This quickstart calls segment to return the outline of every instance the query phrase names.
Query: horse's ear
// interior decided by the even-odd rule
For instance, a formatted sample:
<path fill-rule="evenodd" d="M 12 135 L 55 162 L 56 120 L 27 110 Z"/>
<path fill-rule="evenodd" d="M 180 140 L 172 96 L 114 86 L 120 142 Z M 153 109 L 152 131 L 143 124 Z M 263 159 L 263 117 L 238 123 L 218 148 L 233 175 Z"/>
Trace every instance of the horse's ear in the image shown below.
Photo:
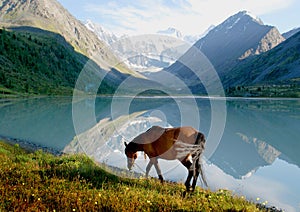
<path fill-rule="evenodd" d="M 125 141 L 124 144 L 126 148 L 128 145 Z"/>

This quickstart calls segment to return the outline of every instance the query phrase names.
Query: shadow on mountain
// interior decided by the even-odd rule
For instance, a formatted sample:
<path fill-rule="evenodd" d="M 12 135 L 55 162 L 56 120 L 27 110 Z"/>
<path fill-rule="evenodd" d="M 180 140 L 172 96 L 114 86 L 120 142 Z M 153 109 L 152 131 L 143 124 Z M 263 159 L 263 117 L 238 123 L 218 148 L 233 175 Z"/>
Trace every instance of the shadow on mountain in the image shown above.
<path fill-rule="evenodd" d="M 107 70 L 100 67 L 97 62 L 76 51 L 73 46 L 66 41 L 64 37 L 59 34 L 33 27 L 27 26 L 22 26 L 18 27 L 11 27 L 6 30 L 4 28 L 0 34 L 4 41 L 2 47 L 3 49 L 1 59 L 7 62 L 1 68 L 1 80 L 3 85 L 8 88 L 23 93 L 46 94 L 52 95 L 61 94 L 71 94 L 77 81 L 76 89 L 85 92 L 93 91 L 102 94 L 113 94 L 118 87 L 126 80 L 126 85 L 127 89 L 125 93 L 137 87 L 160 87 L 153 82 L 145 79 L 140 79 L 128 74 L 121 73 L 115 67 Z M 78 76 L 85 70 L 84 78 L 78 84 Z"/>

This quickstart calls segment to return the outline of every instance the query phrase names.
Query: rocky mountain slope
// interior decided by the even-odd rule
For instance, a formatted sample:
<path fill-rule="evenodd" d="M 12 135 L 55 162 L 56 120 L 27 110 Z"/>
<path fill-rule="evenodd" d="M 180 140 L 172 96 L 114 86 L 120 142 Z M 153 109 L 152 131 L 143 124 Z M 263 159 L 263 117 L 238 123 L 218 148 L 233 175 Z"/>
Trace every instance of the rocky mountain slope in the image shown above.
<path fill-rule="evenodd" d="M 61 5 L 55 0 L 6 0 L 0 2 L 0 24 L 7 28 L 11 27 L 28 26 L 41 29 L 59 34 L 63 36 L 65 40 L 73 46 L 75 50 L 85 55 L 90 58 L 93 58 L 103 69 L 108 70 L 114 66 L 118 71 L 135 75 L 135 73 L 131 71 L 124 66 L 120 64 L 118 60 L 104 43 L 98 39 L 96 35 L 89 30 L 79 21 L 72 15 Z"/>
<path fill-rule="evenodd" d="M 284 84 L 289 85 L 298 84 L 300 79 L 300 31 L 287 40 L 279 45 L 273 49 L 260 55 L 251 57 L 246 60 L 241 62 L 230 71 L 224 79 L 224 84 L 234 86 L 243 85 L 270 85 L 274 84 L 279 85 Z"/>

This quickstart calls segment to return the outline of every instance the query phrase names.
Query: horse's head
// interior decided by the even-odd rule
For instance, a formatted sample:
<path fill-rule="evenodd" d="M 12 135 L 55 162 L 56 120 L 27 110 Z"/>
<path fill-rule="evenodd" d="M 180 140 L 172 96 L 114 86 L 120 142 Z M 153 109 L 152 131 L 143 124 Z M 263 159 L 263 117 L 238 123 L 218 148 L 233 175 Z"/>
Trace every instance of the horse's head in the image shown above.
<path fill-rule="evenodd" d="M 126 144 L 125 142 L 125 153 L 127 157 L 127 166 L 129 170 L 131 170 L 134 164 L 134 162 L 137 157 L 137 151 L 133 150 L 130 146 L 130 144 Z"/>

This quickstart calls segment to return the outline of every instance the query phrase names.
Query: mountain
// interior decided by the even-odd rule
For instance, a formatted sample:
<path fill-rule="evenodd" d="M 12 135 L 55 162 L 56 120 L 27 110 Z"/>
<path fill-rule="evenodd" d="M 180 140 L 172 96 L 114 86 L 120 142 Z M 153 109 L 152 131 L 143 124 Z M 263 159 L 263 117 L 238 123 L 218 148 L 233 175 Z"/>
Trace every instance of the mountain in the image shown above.
<path fill-rule="evenodd" d="M 121 37 L 118 37 L 111 32 L 103 28 L 100 24 L 94 23 L 91 21 L 87 21 L 85 25 L 88 29 L 94 33 L 98 38 L 106 42 L 115 55 L 118 55 L 122 62 L 124 62 L 131 69 L 141 74 L 147 78 L 147 74 L 150 72 L 157 72 L 163 68 L 167 67 L 176 61 L 190 46 L 189 44 L 185 43 L 182 38 L 181 33 L 177 30 L 173 28 L 169 28 L 168 30 L 160 31 L 160 33 L 154 34 L 150 34 L 138 36 L 131 36 L 125 35 Z"/>
<path fill-rule="evenodd" d="M 82 23 L 75 18 L 55 0 L 8 0 L 0 2 L 0 28 L 4 28 L 10 31 L 33 34 L 33 36 L 50 36 L 49 39 L 56 37 L 61 45 L 67 46 L 71 45 L 80 57 L 75 57 L 76 62 L 83 64 L 80 69 L 76 69 L 75 74 L 78 78 L 79 73 L 83 73 L 81 81 L 75 80 L 72 81 L 73 88 L 77 85 L 76 89 L 82 90 L 88 92 L 99 92 L 98 85 L 101 81 L 101 85 L 117 88 L 124 80 L 131 76 L 131 85 L 126 89 L 125 93 L 132 90 L 132 87 L 138 87 L 142 84 L 151 84 L 144 80 L 144 76 L 130 69 L 116 57 L 109 47 L 92 32 L 85 27 Z M 22 78 L 30 77 L 31 72 L 21 72 L 22 66 L 17 68 L 17 75 L 25 74 Z M 47 71 L 41 71 L 40 76 L 41 81 L 47 78 Z M 35 55 L 35 60 L 44 63 L 43 55 Z M 112 89 L 103 89 L 100 93 L 111 93 Z M 39 94 L 49 94 L 49 92 L 44 90 L 44 92 L 40 91 L 35 91 Z M 64 77 L 69 77 L 73 79 L 70 72 L 66 72 Z M 32 56 L 24 53 L 23 57 L 29 58 Z M 15 48 L 23 48 L 21 43 L 19 43 L 20 46 Z M 56 58 L 59 60 L 63 60 L 67 58 Z M 51 50 L 44 54 L 51 54 Z M 49 87 L 56 87 L 55 83 Z M 38 35 L 34 34 L 38 31 Z M 65 81 L 62 78 L 61 82 Z M 4 70 L 11 71 L 4 68 Z M 34 45 L 32 42 L 30 45 Z"/>
<path fill-rule="evenodd" d="M 184 41 L 192 45 L 201 38 L 205 36 L 214 26 L 212 24 L 203 34 L 195 35 L 188 35 L 184 34 L 180 31 L 172 27 L 169 27 L 169 28 L 165 30 L 161 30 L 157 31 L 157 34 L 165 35 L 166 36 L 170 36 Z"/>
<path fill-rule="evenodd" d="M 273 95 L 281 95 L 298 97 L 300 93 L 299 85 L 300 79 L 300 32 L 299 32 L 271 50 L 260 55 L 250 57 L 246 60 L 242 61 L 233 68 L 224 79 L 224 84 L 232 87 L 239 86 L 259 86 L 255 88 L 261 93 L 264 92 L 266 96 Z M 273 92 L 269 90 L 273 88 Z M 277 85 L 280 87 L 273 87 Z"/>
<path fill-rule="evenodd" d="M 260 19 L 252 15 L 246 11 L 242 11 L 228 18 L 222 23 L 209 31 L 207 35 L 195 43 L 192 48 L 175 63 L 166 69 L 168 71 L 178 76 L 185 81 L 185 83 L 191 87 L 194 92 L 203 92 L 203 87 L 200 86 L 199 80 L 192 71 L 182 63 L 195 63 L 194 66 L 199 60 L 199 58 L 193 58 L 195 49 L 200 50 L 207 58 L 217 72 L 222 81 L 223 77 L 240 61 L 243 60 L 252 55 L 258 55 L 273 48 L 285 40 L 275 27 L 264 25 Z"/>
<path fill-rule="evenodd" d="M 126 74 L 129 73 L 135 75 L 135 73 L 129 70 L 124 66 L 123 66 L 109 49 L 105 43 L 99 40 L 96 35 L 89 30 L 79 21 L 72 15 L 61 5 L 55 0 L 6 0 L 0 2 L 0 24 L 7 28 L 12 27 L 29 26 L 62 35 L 64 39 L 74 47 L 76 51 L 90 58 L 93 58 L 101 67 L 107 71 L 118 64 L 117 70 Z M 95 55 L 100 55 L 96 57 Z"/>
<path fill-rule="evenodd" d="M 170 36 L 158 35 L 152 34 L 154 35 L 149 34 L 149 35 L 134 36 L 130 37 L 126 37 L 121 39 L 117 42 L 112 44 L 111 47 L 125 62 L 128 66 L 137 71 L 143 74 L 146 72 L 157 71 L 161 70 L 163 68 L 168 66 L 174 62 L 191 46 L 179 39 Z"/>
<path fill-rule="evenodd" d="M 104 27 L 99 24 L 95 23 L 90 20 L 87 20 L 84 24 L 88 29 L 96 34 L 100 40 L 105 42 L 108 45 L 110 45 L 115 42 L 119 39 L 116 35 L 103 28 Z"/>
<path fill-rule="evenodd" d="M 192 44 L 196 43 L 198 40 L 204 37 L 214 28 L 216 27 L 213 25 L 211 25 L 208 29 L 204 31 L 205 32 L 199 35 L 186 35 L 184 36 L 184 40 L 189 43 Z"/>
<path fill-rule="evenodd" d="M 16 0 L 10 0 L 8 1 L 2 1 L 0 8 L 1 13 L 0 17 L 0 21 L 8 26 L 30 26 L 53 32 L 61 35 L 78 51 L 85 54 L 87 56 L 92 56 L 95 51 L 100 51 L 103 47 L 105 48 L 104 44 L 97 39 L 96 36 L 91 33 L 77 20 L 55 0 L 45 1 L 47 0 L 24 0 L 20 1 Z"/>
<path fill-rule="evenodd" d="M 161 30 L 157 32 L 157 34 L 161 34 L 163 35 L 170 36 L 174 37 L 178 39 L 183 39 L 183 37 L 182 33 L 178 30 L 174 28 L 170 27 L 169 28 L 165 30 Z"/>
<path fill-rule="evenodd" d="M 299 32 L 300 30 L 300 26 L 299 28 L 295 28 L 289 31 L 282 34 L 282 36 L 286 39 L 290 38 L 291 37 L 295 34 Z"/>
<path fill-rule="evenodd" d="M 226 72 L 230 66 L 240 59 L 244 59 L 251 55 L 256 55 L 269 50 L 273 48 L 283 41 L 285 40 L 280 34 L 278 30 L 275 27 L 264 25 L 262 21 L 244 10 L 230 17 L 222 23 L 213 29 L 203 38 L 194 45 L 205 54 L 214 66 L 218 73 Z"/>
<path fill-rule="evenodd" d="M 18 28 L 7 30 L 0 28 L 0 93 L 5 96 L 29 94 L 30 95 L 36 94 L 59 95 L 72 95 L 74 86 L 79 74 L 89 60 L 87 57 L 75 51 L 73 47 L 60 35 L 35 28 L 26 27 L 27 33 L 23 26 L 22 29 Z M 112 93 L 114 89 L 105 82 L 103 82 L 100 87 L 99 91 L 103 93 Z M 93 75 L 93 78 L 100 80 L 99 76 Z"/>

